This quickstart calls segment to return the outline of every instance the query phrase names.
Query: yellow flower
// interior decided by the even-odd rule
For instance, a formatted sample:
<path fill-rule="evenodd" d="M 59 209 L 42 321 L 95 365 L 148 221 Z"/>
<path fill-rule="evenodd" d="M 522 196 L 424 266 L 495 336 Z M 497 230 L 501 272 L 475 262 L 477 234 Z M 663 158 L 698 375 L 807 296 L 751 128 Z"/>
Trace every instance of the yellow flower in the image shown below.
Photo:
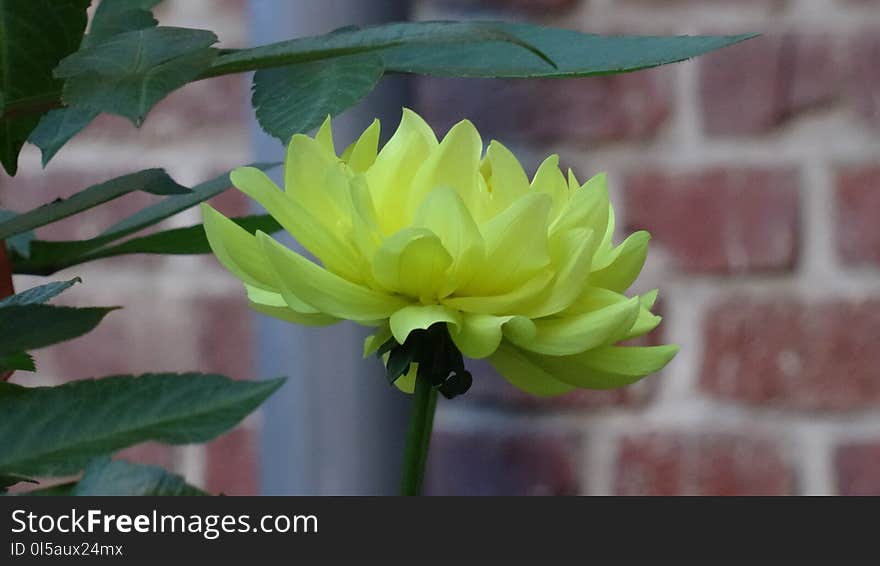
<path fill-rule="evenodd" d="M 293 135 L 286 154 L 283 191 L 259 169 L 245 166 L 230 173 L 233 185 L 262 205 L 317 261 L 309 260 L 261 232 L 252 235 L 209 206 L 203 205 L 204 224 L 210 244 L 219 261 L 244 283 L 251 306 L 258 311 L 288 321 L 309 325 L 328 325 L 344 319 L 377 328 L 365 345 L 365 355 L 375 352 L 392 337 L 402 345 L 412 332 L 445 322 L 454 345 L 468 358 L 486 358 L 512 384 L 530 393 L 543 396 L 564 393 L 577 387 L 602 389 L 627 385 L 665 366 L 678 351 L 678 346 L 633 347 L 614 344 L 645 334 L 657 326 L 661 318 L 650 313 L 657 291 L 629 298 L 623 294 L 638 276 L 646 257 L 649 233 L 637 231 L 616 247 L 612 242 L 615 220 L 603 174 L 581 185 L 569 169 L 567 179 L 559 169 L 557 155 L 546 158 L 530 182 L 515 156 L 497 141 L 490 142 L 484 156 L 481 138 L 469 120 L 457 123 L 439 143 L 429 126 L 415 113 L 406 109 L 394 136 L 378 152 L 379 124 L 377 120 L 338 158 L 334 147 L 329 117 L 315 136 Z M 395 382 L 403 389 L 412 391 L 415 370 Z"/>

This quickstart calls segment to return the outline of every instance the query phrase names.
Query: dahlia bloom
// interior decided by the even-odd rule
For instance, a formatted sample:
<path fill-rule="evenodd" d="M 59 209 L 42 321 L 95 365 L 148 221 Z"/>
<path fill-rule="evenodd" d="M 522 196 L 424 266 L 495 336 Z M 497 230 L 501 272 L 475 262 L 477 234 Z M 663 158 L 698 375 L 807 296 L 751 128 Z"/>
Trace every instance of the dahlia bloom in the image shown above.
<path fill-rule="evenodd" d="M 230 173 L 233 185 L 262 205 L 315 259 L 304 257 L 262 232 L 251 234 L 206 204 L 202 206 L 205 229 L 212 249 L 220 262 L 243 282 L 252 308 L 260 312 L 302 325 L 329 325 L 345 319 L 376 328 L 365 344 L 365 355 L 373 353 L 392 339 L 403 345 L 412 332 L 443 323 L 458 350 L 468 358 L 485 358 L 513 385 L 540 396 L 560 394 L 576 388 L 610 388 L 629 384 L 667 365 L 679 348 L 673 345 L 646 347 L 614 345 L 650 332 L 661 320 L 650 311 L 658 292 L 629 297 L 624 294 L 639 274 L 646 257 L 649 233 L 635 232 L 618 245 L 613 245 L 614 219 L 604 175 L 597 175 L 582 185 L 569 169 L 567 177 L 559 170 L 557 155 L 546 158 L 530 181 L 516 157 L 500 143 L 492 140 L 484 153 L 480 135 L 469 121 L 458 122 L 439 143 L 430 127 L 415 113 L 405 109 L 398 130 L 379 152 L 379 121 L 375 122 L 338 157 L 335 151 L 329 117 L 314 137 L 293 135 L 286 153 L 283 191 L 259 169 L 245 166 Z M 411 392 L 416 372 L 412 370 L 395 382 L 402 389 Z"/>

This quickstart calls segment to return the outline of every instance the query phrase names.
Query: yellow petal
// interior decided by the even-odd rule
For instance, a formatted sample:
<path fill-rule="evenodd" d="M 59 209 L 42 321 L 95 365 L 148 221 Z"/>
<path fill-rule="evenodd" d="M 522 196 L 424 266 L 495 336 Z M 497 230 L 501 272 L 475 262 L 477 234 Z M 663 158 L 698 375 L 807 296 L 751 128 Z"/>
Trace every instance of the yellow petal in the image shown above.
<path fill-rule="evenodd" d="M 551 155 L 545 159 L 539 167 L 535 175 L 531 184 L 531 190 L 547 194 L 551 197 L 552 203 L 550 215 L 551 221 L 556 219 L 565 207 L 569 199 L 567 181 L 558 167 L 559 159 L 558 155 Z"/>
<path fill-rule="evenodd" d="M 626 290 L 637 278 L 645 262 L 650 234 L 644 231 L 639 231 L 629 236 L 623 243 L 612 250 L 611 257 L 606 266 L 591 273 L 590 278 L 590 284 L 596 286 L 620 292 Z"/>
<path fill-rule="evenodd" d="M 328 115 L 320 127 L 315 136 L 315 140 L 330 154 L 334 157 L 336 156 L 331 123 L 331 116 Z"/>
<path fill-rule="evenodd" d="M 476 274 L 485 257 L 484 244 L 480 231 L 461 198 L 452 188 L 444 187 L 435 190 L 429 194 L 416 214 L 413 224 L 418 227 L 427 228 L 439 237 L 443 246 L 452 257 L 453 261 L 439 289 L 439 296 L 443 297 L 466 285 Z"/>
<path fill-rule="evenodd" d="M 529 191 L 529 180 L 520 163 L 510 150 L 494 139 L 489 145 L 481 166 L 481 171 L 488 185 L 490 196 L 488 213 L 490 218 L 503 211 L 515 201 Z"/>
<path fill-rule="evenodd" d="M 639 296 L 640 304 L 640 309 L 638 317 L 636 321 L 625 337 L 627 339 L 641 336 L 655 329 L 661 321 L 662 317 L 652 314 L 651 309 L 657 297 L 658 289 Z"/>
<path fill-rule="evenodd" d="M 285 298 L 280 293 L 274 293 L 246 285 L 246 289 L 250 306 L 253 310 L 272 317 L 294 323 L 310 326 L 321 326 L 333 324 L 339 321 L 337 318 L 321 313 L 310 307 L 299 310 L 293 308 Z M 300 302 L 295 304 L 304 304 Z"/>
<path fill-rule="evenodd" d="M 440 305 L 409 305 L 395 312 L 390 318 L 390 326 L 392 334 L 399 344 L 403 344 L 411 331 L 420 329 L 424 330 L 436 323 L 445 322 L 457 328 L 461 323 L 461 314 L 454 310 Z"/>
<path fill-rule="evenodd" d="M 328 229 L 300 204 L 281 191 L 273 181 L 260 170 L 252 167 L 243 167 L 235 170 L 229 175 L 233 185 L 263 206 L 292 236 L 311 253 L 321 260 L 328 269 L 347 278 L 356 279 L 360 274 L 360 266 L 357 253 L 352 249 L 351 244 L 340 239 L 333 230 Z"/>
<path fill-rule="evenodd" d="M 533 395 L 545 397 L 558 395 L 572 391 L 574 387 L 560 381 L 541 367 L 532 362 L 524 353 L 515 347 L 503 342 L 493 355 L 489 357 L 489 362 L 498 372 L 514 386 Z"/>
<path fill-rule="evenodd" d="M 410 395 L 414 393 L 419 363 L 412 363 L 408 372 L 397 379 L 394 384 L 399 390 Z"/>
<path fill-rule="evenodd" d="M 550 263 L 547 238 L 548 215 L 551 204 L 551 198 L 547 194 L 531 193 L 521 198 L 482 227 L 482 231 L 486 252 L 486 261 L 482 264 L 477 276 L 463 289 L 463 293 L 488 295 L 504 293 L 515 289 Z"/>
<path fill-rule="evenodd" d="M 679 349 L 676 344 L 650 347 L 630 347 L 608 346 L 588 351 L 577 355 L 556 357 L 533 354 L 526 354 L 529 360 L 552 374 L 560 380 L 573 386 L 592 389 L 606 389 L 619 387 L 633 383 L 644 377 L 660 370 L 675 356 Z"/>
<path fill-rule="evenodd" d="M 503 328 L 513 328 L 512 332 L 522 335 L 534 335 L 535 331 L 534 324 L 530 319 L 520 316 L 499 316 L 480 314 L 463 313 L 461 324 L 457 331 L 450 330 L 450 334 L 459 351 L 465 356 L 475 359 L 485 358 L 493 354 L 497 349 L 502 340 Z"/>
<path fill-rule="evenodd" d="M 539 319 L 535 321 L 536 333 L 533 339 L 526 341 L 514 341 L 518 346 L 529 351 L 555 356 L 571 355 L 619 340 L 633 325 L 638 315 L 640 306 L 638 297 L 623 302 L 581 314 L 563 317 Z"/>
<path fill-rule="evenodd" d="M 548 286 L 543 295 L 535 305 L 527 307 L 525 312 L 532 318 L 538 318 L 555 314 L 568 308 L 580 295 L 588 282 L 594 252 L 597 243 L 594 234 L 591 230 L 585 228 L 568 230 L 563 236 L 555 238 L 553 242 L 555 249 L 553 262 L 557 269 L 552 283 Z"/>
<path fill-rule="evenodd" d="M 384 241 L 373 256 L 372 272 L 377 283 L 388 291 L 398 293 L 422 300 L 426 302 L 437 297 L 437 292 L 453 259 L 443 246 L 439 237 L 426 228 L 406 228 Z"/>
<path fill-rule="evenodd" d="M 436 150 L 431 153 L 419 169 L 414 179 L 407 209 L 411 215 L 421 207 L 426 197 L 436 189 L 443 187 L 451 189 L 458 194 L 469 210 L 476 211 L 485 200 L 480 192 L 481 184 L 481 176 L 479 172 L 479 165 L 482 148 L 482 143 L 479 135 L 471 122 L 463 120 L 451 128 Z"/>
<path fill-rule="evenodd" d="M 407 224 L 410 219 L 404 213 L 412 182 L 419 168 L 438 143 L 433 132 L 423 119 L 409 109 L 404 109 L 401 121 L 396 132 L 380 151 L 373 164 L 365 174 L 372 197 L 379 215 L 380 227 L 384 234 L 391 234 Z"/>
<path fill-rule="evenodd" d="M 607 185 L 607 179 L 605 173 L 593 177 L 582 187 L 571 192 L 570 198 L 559 217 L 550 228 L 551 234 L 578 228 L 588 228 L 597 234 L 605 234 L 607 227 L 610 203 Z"/>
<path fill-rule="evenodd" d="M 512 291 L 500 295 L 480 296 L 454 296 L 444 299 L 443 303 L 460 311 L 484 314 L 514 314 L 519 313 L 526 308 L 525 305 L 533 304 L 541 295 L 553 279 L 553 272 L 546 270 L 537 274 L 531 279 Z"/>
<path fill-rule="evenodd" d="M 224 216 L 206 203 L 202 203 L 201 208 L 205 232 L 210 246 L 215 255 L 222 265 L 242 281 L 254 286 L 269 290 L 277 290 L 278 286 L 274 272 L 268 264 L 264 257 L 260 246 L 254 236 Z"/>
<path fill-rule="evenodd" d="M 353 144 L 350 152 L 345 159 L 350 168 L 357 173 L 365 172 L 376 161 L 378 144 L 380 133 L 380 122 L 376 119 L 371 124 Z"/>
<path fill-rule="evenodd" d="M 336 317 L 356 321 L 372 321 L 389 317 L 394 312 L 406 305 L 405 300 L 355 284 L 324 269 L 283 246 L 264 233 L 258 232 L 257 237 L 282 286 L 293 294 L 322 312 Z"/>

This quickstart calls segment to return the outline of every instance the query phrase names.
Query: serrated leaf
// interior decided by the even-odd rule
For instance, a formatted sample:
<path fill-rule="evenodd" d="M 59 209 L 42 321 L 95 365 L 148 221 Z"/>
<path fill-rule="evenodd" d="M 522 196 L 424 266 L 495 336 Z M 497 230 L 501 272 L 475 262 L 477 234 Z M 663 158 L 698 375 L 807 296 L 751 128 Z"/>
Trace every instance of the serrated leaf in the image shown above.
<path fill-rule="evenodd" d="M 10 306 L 36 304 L 41 304 L 46 302 L 77 283 L 81 283 L 80 277 L 75 278 L 65 281 L 52 282 L 28 289 L 24 291 L 0 300 L 0 308 Z"/>
<path fill-rule="evenodd" d="M 207 496 L 206 492 L 187 483 L 183 477 L 167 471 L 160 467 L 138 464 L 122 460 L 112 460 L 108 457 L 94 460 L 86 468 L 83 476 L 70 493 L 75 496 Z"/>
<path fill-rule="evenodd" d="M 191 190 L 178 184 L 162 169 L 149 169 L 112 179 L 103 183 L 89 187 L 66 199 L 60 199 L 0 222 L 0 239 L 2 239 L 55 222 L 127 194 L 138 190 L 157 195 L 165 195 L 188 194 Z"/>
<path fill-rule="evenodd" d="M 153 27 L 125 32 L 84 48 L 62 60 L 55 70 L 55 76 L 66 79 L 62 97 L 65 103 L 94 111 L 109 112 L 124 116 L 139 126 L 150 109 L 167 94 L 194 79 L 210 66 L 217 52 L 209 47 L 218 40 L 211 31 L 168 27 Z"/>
<path fill-rule="evenodd" d="M 382 76 L 384 69 L 381 58 L 374 54 L 367 53 L 256 71 L 253 81 L 253 103 L 259 123 L 266 132 L 286 143 L 294 134 L 305 132 L 317 126 L 329 115 L 337 115 L 363 98 L 373 89 Z"/>
<path fill-rule="evenodd" d="M 43 113 L 49 109 L 44 100 L 52 100 L 61 88 L 61 82 L 53 77 L 52 70 L 60 60 L 78 48 L 86 25 L 86 10 L 90 0 L 0 0 L 0 86 L 0 161 L 10 175 L 16 174 L 18 157 L 21 148 Z M 18 113 L 25 109 L 32 113 Z"/>
<path fill-rule="evenodd" d="M 150 10 L 160 0 L 111 0 L 99 4 L 91 21 L 88 34 L 83 38 L 82 46 L 94 45 L 114 35 L 134 30 L 155 27 L 157 23 Z M 64 145 L 97 117 L 99 112 L 93 109 L 70 106 L 53 110 L 44 115 L 27 140 L 41 149 L 43 168 Z"/>
<path fill-rule="evenodd" d="M 282 385 L 282 379 L 252 382 L 231 380 L 218 374 L 153 374 L 141 376 L 116 376 L 95 380 L 82 380 L 55 387 L 26 388 L 0 382 L 0 412 L 4 417 L 4 426 L 0 427 L 0 472 L 30 475 L 63 475 L 80 471 L 92 458 L 149 440 L 173 444 L 184 444 L 207 441 L 232 428 Z"/>
<path fill-rule="evenodd" d="M 0 371 L 15 370 L 27 371 L 32 372 L 36 371 L 36 366 L 33 358 L 25 352 L 17 352 L 12 354 L 0 355 Z"/>
<path fill-rule="evenodd" d="M 77 308 L 35 304 L 3 307 L 0 311 L 0 356 L 2 356 L 39 348 L 74 338 L 84 334 L 95 328 L 106 315 L 115 308 L 94 307 L 90 308 Z"/>

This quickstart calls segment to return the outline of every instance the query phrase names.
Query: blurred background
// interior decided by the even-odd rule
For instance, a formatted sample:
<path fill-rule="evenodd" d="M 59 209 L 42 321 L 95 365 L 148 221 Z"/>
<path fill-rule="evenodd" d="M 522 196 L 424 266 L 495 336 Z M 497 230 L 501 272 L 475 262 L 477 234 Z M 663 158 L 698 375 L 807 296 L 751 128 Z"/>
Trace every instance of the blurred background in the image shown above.
<path fill-rule="evenodd" d="M 679 343 L 682 352 L 663 372 L 629 388 L 610 392 L 583 392 L 541 401 L 515 391 L 483 365 L 474 364 L 476 385 L 465 397 L 439 405 L 427 487 L 432 494 L 880 494 L 880 64 L 880 0 L 320 0 L 165 0 L 156 11 L 161 24 L 211 29 L 231 48 L 326 32 L 343 25 L 407 19 L 501 19 L 530 21 L 596 33 L 679 34 L 761 32 L 761 37 L 694 61 L 626 75 L 568 80 L 512 81 L 396 77 L 339 120 L 340 138 L 351 138 L 376 115 L 390 136 L 404 104 L 422 113 L 440 134 L 461 118 L 472 119 L 486 139 L 499 138 L 534 168 L 545 155 L 555 153 L 582 178 L 607 170 L 622 233 L 645 228 L 654 234 L 649 261 L 636 289 L 661 288 L 662 325 L 648 340 Z M 263 411 L 223 438 L 203 446 L 165 447 L 148 443 L 126 451 L 127 457 L 168 467 L 212 491 L 233 494 L 393 494 L 408 400 L 385 384 L 378 360 L 360 360 L 361 330 L 352 326 L 302 330 L 249 312 L 239 284 L 210 257 L 127 256 L 74 268 L 54 277 L 81 276 L 84 281 L 58 302 L 125 305 L 86 337 L 36 353 L 42 384 L 126 372 L 209 370 L 244 379 L 289 375 L 289 382 Z M 102 116 L 41 171 L 36 147 L 23 152 L 17 178 L 0 177 L 0 205 L 23 211 L 134 169 L 164 166 L 181 184 L 196 183 L 248 161 L 278 159 L 282 145 L 260 133 L 250 110 L 248 76 L 229 76 L 196 83 L 176 92 L 155 108 L 139 132 L 121 117 Z M 46 238 L 87 238 L 156 197 L 136 193 L 39 232 Z M 250 204 L 231 190 L 213 203 L 226 214 L 248 214 Z M 199 222 L 196 210 L 171 220 L 172 227 Z M 36 278 L 16 277 L 18 289 L 38 283 Z"/>

